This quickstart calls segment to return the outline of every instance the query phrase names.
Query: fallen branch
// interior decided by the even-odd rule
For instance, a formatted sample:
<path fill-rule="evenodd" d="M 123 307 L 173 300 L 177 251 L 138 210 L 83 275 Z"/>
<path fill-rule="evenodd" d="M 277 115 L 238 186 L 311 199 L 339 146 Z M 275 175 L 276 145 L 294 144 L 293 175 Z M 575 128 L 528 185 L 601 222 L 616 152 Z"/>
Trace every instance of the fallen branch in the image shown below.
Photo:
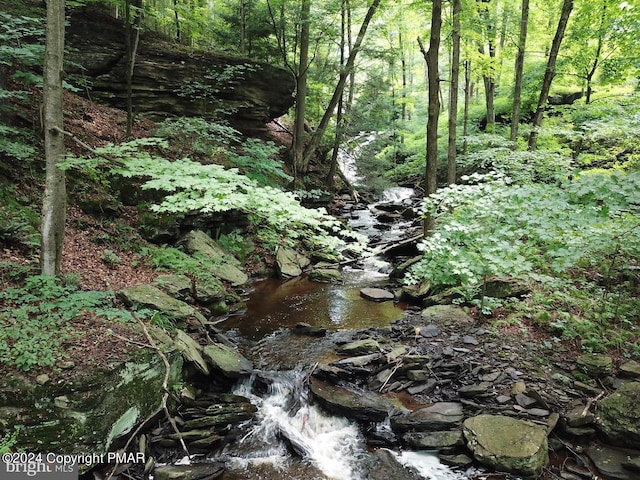
<path fill-rule="evenodd" d="M 190 455 L 181 433 L 178 428 L 168 409 L 167 402 L 169 396 L 168 383 L 170 371 L 170 365 L 166 356 L 157 345 L 149 333 L 148 330 L 140 318 L 136 313 L 132 312 L 133 316 L 141 326 L 145 335 L 149 341 L 149 345 L 142 344 L 138 342 L 131 341 L 131 343 L 136 343 L 152 349 L 161 357 L 165 367 L 165 371 L 162 386 L 164 392 L 160 407 L 146 418 L 130 436 L 122 450 L 126 452 L 132 442 L 146 425 L 150 421 L 157 416 L 160 412 L 164 411 L 168 420 L 179 439 L 185 454 L 190 457 Z M 112 477 L 119 464 L 117 460 L 114 467 L 106 478 L 106 480 L 111 480 Z"/>

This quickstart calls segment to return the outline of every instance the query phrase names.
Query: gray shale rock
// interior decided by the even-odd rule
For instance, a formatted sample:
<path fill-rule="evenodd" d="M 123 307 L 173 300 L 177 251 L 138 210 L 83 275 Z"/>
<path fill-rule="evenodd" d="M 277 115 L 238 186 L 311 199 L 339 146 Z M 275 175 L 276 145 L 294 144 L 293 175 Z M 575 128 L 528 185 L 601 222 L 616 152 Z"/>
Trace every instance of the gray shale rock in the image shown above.
<path fill-rule="evenodd" d="M 350 418 L 367 422 L 378 422 L 383 421 L 394 408 L 388 400 L 371 392 L 349 389 L 328 384 L 321 381 L 313 377 L 310 383 L 311 391 L 315 399 L 325 408 L 331 412 Z"/>
<path fill-rule="evenodd" d="M 394 431 L 404 432 L 409 431 L 430 432 L 457 429 L 464 418 L 463 413 L 462 404 L 451 402 L 440 402 L 427 407 L 418 409 L 406 414 L 395 416 L 391 418 L 391 426 Z"/>
<path fill-rule="evenodd" d="M 619 446 L 635 448 L 640 448 L 640 382 L 632 382 L 623 385 L 615 392 L 603 399 L 598 406 L 598 419 L 599 429 L 611 444 Z"/>
<path fill-rule="evenodd" d="M 546 429 L 532 423 L 505 416 L 491 415 L 480 415 L 466 419 L 463 424 L 463 430 L 468 447 L 479 462 L 501 471 L 530 476 L 539 475 L 548 460 L 548 447 Z"/>

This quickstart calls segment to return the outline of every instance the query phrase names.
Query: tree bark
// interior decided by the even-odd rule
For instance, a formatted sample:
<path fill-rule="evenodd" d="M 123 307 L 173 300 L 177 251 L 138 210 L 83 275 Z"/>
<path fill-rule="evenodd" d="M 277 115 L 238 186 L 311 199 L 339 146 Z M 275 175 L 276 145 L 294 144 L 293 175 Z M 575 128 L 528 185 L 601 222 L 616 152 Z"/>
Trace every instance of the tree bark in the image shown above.
<path fill-rule="evenodd" d="M 127 53 L 126 85 L 127 91 L 127 111 L 126 134 L 126 138 L 131 138 L 133 125 L 133 100 L 132 96 L 133 80 L 133 75 L 135 67 L 135 61 L 139 43 L 140 33 L 141 0 L 135 0 L 135 13 L 136 15 L 132 23 L 130 11 L 132 7 L 131 2 L 127 0 L 125 7 L 126 8 L 125 17 L 125 23 L 126 35 L 125 42 Z M 135 35 L 132 40 L 132 29 L 135 30 Z"/>
<path fill-rule="evenodd" d="M 65 4 L 64 0 L 48 0 L 47 4 L 45 57 L 44 70 L 44 118 L 46 178 L 42 212 L 40 266 L 43 275 L 53 276 L 59 274 L 64 238 L 66 210 L 66 192 L 64 172 L 58 168 L 58 163 L 63 160 L 65 155 L 63 128 L 63 92 L 62 88 L 65 20 L 64 8 Z"/>
<path fill-rule="evenodd" d="M 511 123 L 510 138 L 511 142 L 514 142 L 514 151 L 517 147 L 517 137 L 518 133 L 521 104 L 522 84 L 525 52 L 528 27 L 529 0 L 522 0 L 521 15 L 520 29 L 518 45 L 518 52 L 516 57 L 515 66 L 514 97 Z"/>
<path fill-rule="evenodd" d="M 465 77 L 464 98 L 463 130 L 463 154 L 467 154 L 467 142 L 469 118 L 469 113 L 471 93 L 472 84 L 471 83 L 471 63 L 469 59 L 464 62 Z"/>
<path fill-rule="evenodd" d="M 528 151 L 535 151 L 537 147 L 537 140 L 539 131 L 547 104 L 550 89 L 555 73 L 555 67 L 557 58 L 564 35 L 573 6 L 573 0 L 564 0 L 560 18 L 552 44 L 540 94 L 536 110 L 532 122 L 532 130 L 529 137 L 528 146 Z"/>
<path fill-rule="evenodd" d="M 460 22 L 461 0 L 453 0 L 453 21 L 452 44 L 451 78 L 449 96 L 448 140 L 447 182 L 450 184 L 456 183 L 456 158 L 457 148 L 456 144 L 457 136 L 458 87 L 459 81 L 460 53 Z"/>
<path fill-rule="evenodd" d="M 442 20 L 442 0 L 433 0 L 429 50 L 426 52 L 419 37 L 418 39 L 419 45 L 427 64 L 428 72 L 428 117 L 426 131 L 426 159 L 425 182 L 425 196 L 435 193 L 437 188 L 437 155 L 438 151 L 437 142 L 439 113 L 440 109 L 438 60 Z M 423 229 L 425 237 L 434 231 L 435 220 L 432 215 L 427 215 L 424 220 Z"/>
<path fill-rule="evenodd" d="M 306 167 L 304 160 L 304 145 L 306 136 L 304 131 L 307 85 L 307 75 L 309 64 L 309 43 L 310 31 L 309 26 L 310 8 L 311 0 L 303 0 L 301 7 L 301 22 L 300 45 L 300 52 L 296 78 L 296 98 L 295 117 L 293 147 L 293 156 L 294 178 L 296 181 L 300 180 L 300 175 L 304 174 Z"/>
<path fill-rule="evenodd" d="M 303 160 L 303 165 L 306 167 L 320 144 L 320 142 L 325 133 L 345 86 L 347 80 L 354 66 L 355 60 L 360 49 L 368 27 L 380 3 L 380 0 L 374 0 L 369 7 L 352 48 L 347 59 L 345 67 L 340 73 L 339 79 L 331 99 L 316 130 L 311 137 L 304 151 Z"/>

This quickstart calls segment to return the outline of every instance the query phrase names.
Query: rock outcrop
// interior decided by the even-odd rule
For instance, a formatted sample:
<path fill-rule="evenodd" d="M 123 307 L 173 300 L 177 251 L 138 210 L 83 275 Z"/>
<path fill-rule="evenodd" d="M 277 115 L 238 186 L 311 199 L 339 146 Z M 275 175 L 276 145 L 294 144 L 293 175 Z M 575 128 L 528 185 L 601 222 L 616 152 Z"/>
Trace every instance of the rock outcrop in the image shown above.
<path fill-rule="evenodd" d="M 285 113 L 293 104 L 294 79 L 288 71 L 267 64 L 208 52 L 196 52 L 178 48 L 144 33 L 140 40 L 133 77 L 132 91 L 134 111 L 158 117 L 195 115 L 219 119 L 221 115 L 235 127 L 244 131 L 263 128 L 269 121 Z M 124 26 L 121 21 L 92 8 L 74 9 L 66 35 L 66 40 L 69 47 L 65 69 L 68 74 L 76 75 L 89 85 L 92 97 L 118 108 L 126 109 L 126 55 Z"/>

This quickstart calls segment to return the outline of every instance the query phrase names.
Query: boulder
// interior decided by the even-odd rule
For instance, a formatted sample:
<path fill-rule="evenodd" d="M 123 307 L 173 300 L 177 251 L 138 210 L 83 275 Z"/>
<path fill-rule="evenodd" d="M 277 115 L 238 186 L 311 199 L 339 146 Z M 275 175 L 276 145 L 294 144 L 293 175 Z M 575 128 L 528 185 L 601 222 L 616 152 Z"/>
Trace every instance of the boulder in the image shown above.
<path fill-rule="evenodd" d="M 462 404 L 453 402 L 439 402 L 427 407 L 422 408 L 400 415 L 391 418 L 391 425 L 394 431 L 404 432 L 407 431 L 430 432 L 457 429 L 464 418 Z"/>
<path fill-rule="evenodd" d="M 339 264 L 334 264 L 322 262 L 315 265 L 314 266 L 309 273 L 309 279 L 316 282 L 339 283 L 343 281 L 343 278 L 341 273 Z"/>
<path fill-rule="evenodd" d="M 595 378 L 610 375 L 613 373 L 614 366 L 612 358 L 608 355 L 593 353 L 580 355 L 577 359 L 577 364 L 582 371 L 588 375 Z"/>
<path fill-rule="evenodd" d="M 598 408 L 598 426 L 600 430 L 610 443 L 614 445 L 635 448 L 640 448 L 640 397 L 640 382 L 632 382 L 623 385 L 615 392 L 600 401 Z"/>
<path fill-rule="evenodd" d="M 314 397 L 324 408 L 333 413 L 357 420 L 368 422 L 380 422 L 386 419 L 389 413 L 393 408 L 392 404 L 386 399 L 373 393 L 367 391 L 357 390 L 336 386 L 325 383 L 313 377 L 310 383 L 311 391 Z"/>
<path fill-rule="evenodd" d="M 461 307 L 453 305 L 434 305 L 423 310 L 421 314 L 424 319 L 438 321 L 441 323 L 450 324 L 469 324 L 474 322 Z"/>
<path fill-rule="evenodd" d="M 138 285 L 123 289 L 118 292 L 118 297 L 128 306 L 140 306 L 150 308 L 158 311 L 163 315 L 170 319 L 185 321 L 196 318 L 199 322 L 205 322 L 206 320 L 195 308 L 180 300 L 174 298 L 153 285 Z"/>
<path fill-rule="evenodd" d="M 366 299 L 378 302 L 382 302 L 387 301 L 394 300 L 395 296 L 392 292 L 384 289 L 367 287 L 360 290 L 360 296 Z"/>
<path fill-rule="evenodd" d="M 344 355 L 355 356 L 364 355 L 381 352 L 381 345 L 374 339 L 368 338 L 346 344 L 337 349 L 337 353 Z"/>
<path fill-rule="evenodd" d="M 220 344 L 207 345 L 203 349 L 203 355 L 209 365 L 223 374 L 226 378 L 238 378 L 241 376 L 250 374 L 253 370 L 253 366 L 251 362 L 243 356 L 234 348 Z"/>
<path fill-rule="evenodd" d="M 191 296 L 192 286 L 191 279 L 185 275 L 173 274 L 168 274 L 164 275 L 159 275 L 154 282 L 159 288 L 169 295 L 177 299 L 186 300 Z"/>
<path fill-rule="evenodd" d="M 209 374 L 209 369 L 205 361 L 202 356 L 202 346 L 183 331 L 179 329 L 177 329 L 173 340 L 175 348 L 182 354 L 185 359 L 191 362 L 203 373 L 207 375 Z"/>
<path fill-rule="evenodd" d="M 310 264 L 310 260 L 306 257 L 300 254 L 294 250 L 289 248 L 279 246 L 276 251 L 276 265 L 278 273 L 281 278 L 293 278 L 302 275 L 304 269 Z"/>
<path fill-rule="evenodd" d="M 606 479 L 623 480 L 637 480 L 639 476 L 637 470 L 633 470 L 633 464 L 632 459 L 638 460 L 638 456 L 640 452 L 634 451 L 623 450 L 602 445 L 595 445 L 586 449 L 586 453 L 597 469 Z"/>
<path fill-rule="evenodd" d="M 633 360 L 629 360 L 620 365 L 620 376 L 631 378 L 640 378 L 640 363 Z"/>
<path fill-rule="evenodd" d="M 446 431 L 424 432 L 411 432 L 406 434 L 402 437 L 404 442 L 410 447 L 415 449 L 438 450 L 445 448 L 449 448 L 464 445 L 464 441 L 462 432 L 459 428 L 458 430 Z"/>
<path fill-rule="evenodd" d="M 249 280 L 247 275 L 240 269 L 240 261 L 227 251 L 226 251 L 205 233 L 198 230 L 194 230 L 185 235 L 181 241 L 186 251 L 196 256 L 209 257 L 214 265 L 211 269 L 211 273 L 216 277 L 228 282 L 235 286 L 246 284 Z"/>
<path fill-rule="evenodd" d="M 529 422 L 510 417 L 495 415 L 480 415 L 466 419 L 463 424 L 463 431 L 467 444 L 477 461 L 498 470 L 528 476 L 539 475 L 548 461 L 548 446 L 546 429 Z"/>
<path fill-rule="evenodd" d="M 530 293 L 531 289 L 527 282 L 516 278 L 506 277 L 494 277 L 487 280 L 481 285 L 480 290 L 488 297 L 501 298 L 520 297 Z"/>

